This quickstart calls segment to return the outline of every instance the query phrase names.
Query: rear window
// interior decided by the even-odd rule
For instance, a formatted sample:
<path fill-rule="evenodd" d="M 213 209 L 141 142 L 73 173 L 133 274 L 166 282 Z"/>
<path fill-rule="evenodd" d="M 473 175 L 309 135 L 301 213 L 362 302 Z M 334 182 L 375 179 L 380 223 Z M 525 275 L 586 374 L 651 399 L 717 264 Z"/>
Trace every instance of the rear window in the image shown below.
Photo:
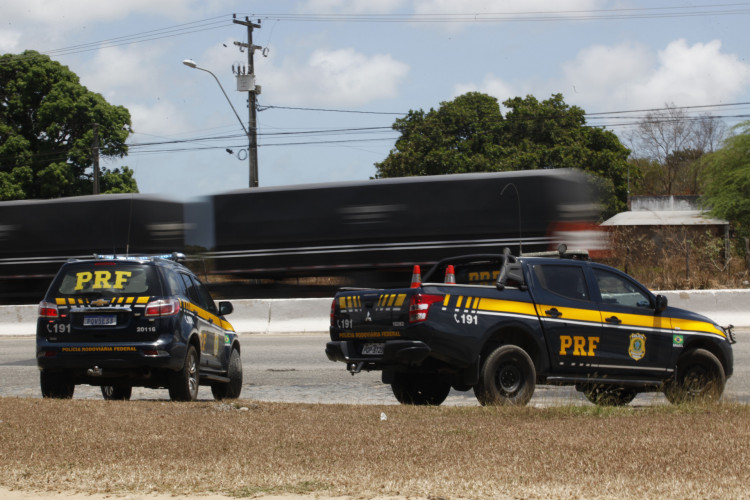
<path fill-rule="evenodd" d="M 152 266 L 121 263 L 101 262 L 67 266 L 54 281 L 50 290 L 51 295 L 77 296 L 98 295 L 161 295 L 159 283 L 157 274 Z"/>

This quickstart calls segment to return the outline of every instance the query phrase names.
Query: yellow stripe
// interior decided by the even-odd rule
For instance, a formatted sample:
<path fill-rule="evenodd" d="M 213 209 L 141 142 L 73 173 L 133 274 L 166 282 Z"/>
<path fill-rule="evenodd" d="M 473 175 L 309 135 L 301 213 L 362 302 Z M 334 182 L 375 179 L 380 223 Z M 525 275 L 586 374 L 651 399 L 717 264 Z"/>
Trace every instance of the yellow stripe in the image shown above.
<path fill-rule="evenodd" d="M 671 329 L 671 325 L 670 318 L 660 316 L 648 315 L 627 314 L 618 312 L 601 311 L 602 323 L 606 325 L 611 325 L 611 323 L 606 322 L 606 318 L 614 316 L 618 318 L 622 323 L 617 326 L 628 326 L 645 327 L 661 329 Z"/>
<path fill-rule="evenodd" d="M 406 294 L 399 294 L 398 293 L 397 298 L 395 305 L 400 308 L 403 304 L 405 300 L 406 296 Z"/>
<path fill-rule="evenodd" d="M 481 298 L 479 301 L 478 309 L 483 311 L 502 312 L 506 312 L 536 316 L 536 312 L 532 303 L 485 298 Z"/>
<path fill-rule="evenodd" d="M 447 307 L 451 296 L 449 295 L 451 294 L 447 294 L 444 299 L 443 306 L 446 307 Z"/>
<path fill-rule="evenodd" d="M 391 294 L 388 302 L 388 306 L 391 307 L 392 307 L 396 298 L 396 294 Z"/>
<path fill-rule="evenodd" d="M 558 318 L 562 320 L 583 321 L 597 323 L 601 323 L 602 319 L 599 309 L 586 309 L 562 307 L 555 305 L 540 305 L 537 306 L 537 312 L 541 318 L 553 318 L 545 313 L 545 311 L 554 308 L 562 315 Z"/>
<path fill-rule="evenodd" d="M 57 305 L 66 305 L 66 299 L 64 298 L 56 298 L 55 301 Z"/>
<path fill-rule="evenodd" d="M 673 318 L 664 318 L 667 319 L 671 319 L 672 325 L 675 331 L 693 331 L 704 332 L 713 334 L 717 334 L 723 337 L 726 337 L 725 332 L 716 328 L 713 324 L 706 322 L 685 319 Z"/>
<path fill-rule="evenodd" d="M 142 297 L 138 297 L 136 301 L 136 304 L 147 304 L 150 298 L 149 296 L 140 296 Z"/>
<path fill-rule="evenodd" d="M 463 296 L 459 296 L 457 300 L 456 307 L 456 308 L 460 308 L 462 304 L 463 300 Z"/>

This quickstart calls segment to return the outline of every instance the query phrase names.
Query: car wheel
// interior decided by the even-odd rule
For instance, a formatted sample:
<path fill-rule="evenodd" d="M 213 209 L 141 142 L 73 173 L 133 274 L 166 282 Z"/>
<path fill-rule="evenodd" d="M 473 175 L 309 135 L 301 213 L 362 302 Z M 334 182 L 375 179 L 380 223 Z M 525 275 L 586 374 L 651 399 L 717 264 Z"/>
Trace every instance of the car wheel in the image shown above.
<path fill-rule="evenodd" d="M 229 399 L 235 399 L 239 397 L 242 389 L 242 365 L 239 351 L 236 349 L 232 349 L 229 360 L 228 373 L 229 383 L 215 383 L 211 385 L 211 390 L 213 395 L 216 400 Z"/>
<path fill-rule="evenodd" d="M 63 373 L 51 373 L 44 371 L 40 371 L 40 383 L 42 395 L 45 398 L 69 399 L 73 397 L 75 386 L 68 376 Z"/>
<path fill-rule="evenodd" d="M 174 401 L 193 401 L 197 399 L 199 384 L 199 358 L 196 350 L 194 346 L 190 345 L 187 350 L 185 361 L 183 367 L 178 371 L 170 374 L 168 387 L 170 398 Z"/>
<path fill-rule="evenodd" d="M 132 393 L 132 387 L 127 385 L 106 385 L 101 387 L 102 396 L 106 400 L 130 400 Z"/>
<path fill-rule="evenodd" d="M 666 398 L 673 404 L 688 402 L 717 402 L 722 395 L 726 380 L 724 369 L 717 357 L 706 349 L 694 349 L 683 354 L 678 360 L 674 378 L 665 384 L 664 391 Z"/>
<path fill-rule="evenodd" d="M 475 396 L 482 405 L 515 405 L 522 406 L 527 404 L 533 395 L 535 388 L 536 374 L 533 362 L 528 354 L 520 347 L 513 345 L 504 345 L 494 350 L 483 362 L 478 383 L 474 387 Z"/>
<path fill-rule="evenodd" d="M 623 406 L 629 404 L 636 396 L 638 392 L 632 388 L 600 384 L 585 385 L 583 391 L 584 395 L 590 402 L 599 406 Z"/>
<path fill-rule="evenodd" d="M 401 404 L 416 405 L 432 405 L 437 406 L 443 403 L 449 394 L 451 387 L 449 382 L 436 374 L 429 374 L 401 372 L 395 374 L 391 387 L 394 395 Z"/>

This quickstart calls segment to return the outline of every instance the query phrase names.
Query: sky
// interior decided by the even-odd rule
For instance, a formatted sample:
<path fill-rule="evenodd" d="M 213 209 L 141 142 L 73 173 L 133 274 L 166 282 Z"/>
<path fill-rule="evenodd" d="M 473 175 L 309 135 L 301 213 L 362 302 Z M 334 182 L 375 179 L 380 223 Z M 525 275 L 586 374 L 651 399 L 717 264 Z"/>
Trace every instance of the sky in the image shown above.
<path fill-rule="evenodd" d="M 749 119 L 750 110 L 750 2 L 563 0 L 239 0 L 4 0 L 0 6 L 0 54 L 36 50 L 69 67 L 89 90 L 101 94 L 111 104 L 125 106 L 131 113 L 133 131 L 127 157 L 101 162 L 108 169 L 126 165 L 134 171 L 140 192 L 182 200 L 244 188 L 249 183 L 247 92 L 238 92 L 233 68 L 247 67 L 248 53 L 234 43 L 248 43 L 247 27 L 233 23 L 233 16 L 261 25 L 253 31 L 255 82 L 261 89 L 257 97 L 258 179 L 260 187 L 369 179 L 376 174 L 375 163 L 385 159 L 399 135 L 390 127 L 410 110 L 427 111 L 466 92 L 481 91 L 502 100 L 531 94 L 540 101 L 560 92 L 567 104 L 583 108 L 588 124 L 614 130 L 625 144 L 635 124 L 649 111 L 673 104 L 691 115 L 710 113 L 730 126 Z M 217 76 L 184 65 L 185 58 Z"/>

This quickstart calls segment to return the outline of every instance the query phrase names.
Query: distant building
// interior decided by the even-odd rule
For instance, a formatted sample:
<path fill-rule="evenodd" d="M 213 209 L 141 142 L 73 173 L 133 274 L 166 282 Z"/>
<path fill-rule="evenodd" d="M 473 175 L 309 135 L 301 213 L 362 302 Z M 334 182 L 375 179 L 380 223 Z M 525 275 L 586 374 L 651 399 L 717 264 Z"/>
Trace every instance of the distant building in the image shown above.
<path fill-rule="evenodd" d="M 703 235 L 708 231 L 713 237 L 723 237 L 725 241 L 725 247 L 728 252 L 729 236 L 729 222 L 722 219 L 711 218 L 706 211 L 698 208 L 698 196 L 633 196 L 630 201 L 631 210 L 617 214 L 601 224 L 604 228 L 630 227 L 653 240 L 657 247 L 663 246 L 665 228 L 682 228 L 686 239 L 692 239 Z"/>

